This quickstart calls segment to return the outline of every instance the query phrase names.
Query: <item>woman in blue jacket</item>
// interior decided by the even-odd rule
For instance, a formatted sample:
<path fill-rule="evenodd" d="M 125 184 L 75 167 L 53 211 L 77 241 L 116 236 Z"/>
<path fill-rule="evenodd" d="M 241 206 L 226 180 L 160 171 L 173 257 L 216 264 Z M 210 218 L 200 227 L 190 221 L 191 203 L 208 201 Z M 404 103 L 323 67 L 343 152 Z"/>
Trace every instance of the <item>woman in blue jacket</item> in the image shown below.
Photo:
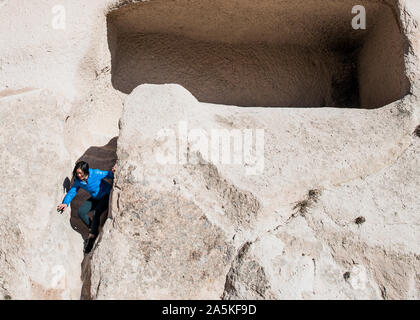
<path fill-rule="evenodd" d="M 97 238 L 100 219 L 100 215 L 108 208 L 109 196 L 112 186 L 106 181 L 102 179 L 108 178 L 113 179 L 116 166 L 115 164 L 111 171 L 105 171 L 98 169 L 90 169 L 88 163 L 81 161 L 75 165 L 73 172 L 74 183 L 64 198 L 61 204 L 57 206 L 57 211 L 63 211 L 67 208 L 79 189 L 82 188 L 90 193 L 91 197 L 84 202 L 80 207 L 78 211 L 79 216 L 89 229 L 89 236 L 85 243 L 84 251 L 87 253 L 92 249 L 95 238 Z M 94 210 L 93 221 L 89 218 L 88 213 L 92 210 Z"/>

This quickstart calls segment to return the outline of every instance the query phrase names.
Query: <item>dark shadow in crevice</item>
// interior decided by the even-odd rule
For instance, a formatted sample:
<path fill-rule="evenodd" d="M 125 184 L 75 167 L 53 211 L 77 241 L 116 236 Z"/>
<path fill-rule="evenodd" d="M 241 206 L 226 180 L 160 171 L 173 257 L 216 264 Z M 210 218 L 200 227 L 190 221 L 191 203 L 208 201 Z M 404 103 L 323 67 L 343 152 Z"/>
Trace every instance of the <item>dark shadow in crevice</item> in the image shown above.
<path fill-rule="evenodd" d="M 117 156 L 116 152 L 117 148 L 117 142 L 118 136 L 111 139 L 106 145 L 100 147 L 94 146 L 87 149 L 79 159 L 75 162 L 84 161 L 88 163 L 90 168 L 104 170 L 111 170 L 117 160 Z M 91 299 L 90 294 L 90 277 L 91 271 L 90 262 L 90 258 L 97 244 L 100 240 L 102 232 L 102 228 L 108 216 L 109 204 L 107 209 L 101 214 L 99 229 L 99 234 L 91 253 L 85 255 L 81 264 L 82 272 L 81 278 L 83 284 L 82 287 L 80 299 L 84 300 Z M 77 231 L 84 240 L 88 237 L 89 229 L 83 222 L 78 215 L 78 211 L 83 202 L 89 198 L 90 194 L 86 191 L 80 188 L 77 194 L 72 201 L 70 205 L 71 208 L 70 223 L 73 229 Z M 63 188 L 68 192 L 74 182 L 74 177 L 70 180 L 67 176 L 63 183 Z M 93 211 L 89 212 L 89 217 L 93 218 Z M 113 185 L 113 180 L 105 179 L 112 185 Z"/>
<path fill-rule="evenodd" d="M 111 170 L 112 166 L 116 163 L 117 158 L 116 151 L 118 137 L 113 137 L 106 145 L 99 147 L 95 146 L 88 149 L 86 151 L 76 162 L 82 161 L 86 161 L 91 169 Z M 87 227 L 83 222 L 78 215 L 78 210 L 84 201 L 90 197 L 90 193 L 80 188 L 77 194 L 72 201 L 70 205 L 71 210 L 70 221 L 71 227 L 81 235 L 83 239 L 86 239 L 89 231 Z M 67 176 L 63 183 L 63 187 L 67 192 L 74 183 L 74 177 L 70 180 Z M 101 216 L 100 231 L 108 214 L 107 209 Z M 93 212 L 89 212 L 89 215 L 92 219 Z M 107 180 L 111 185 L 113 184 L 112 180 Z"/>

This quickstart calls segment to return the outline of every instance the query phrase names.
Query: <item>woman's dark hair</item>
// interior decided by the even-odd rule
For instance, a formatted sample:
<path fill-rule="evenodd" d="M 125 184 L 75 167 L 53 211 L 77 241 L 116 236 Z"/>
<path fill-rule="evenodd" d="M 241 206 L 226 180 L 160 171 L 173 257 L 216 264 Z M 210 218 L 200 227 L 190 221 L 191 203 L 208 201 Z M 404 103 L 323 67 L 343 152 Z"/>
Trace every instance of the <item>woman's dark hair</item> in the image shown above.
<path fill-rule="evenodd" d="M 75 166 L 73 172 L 73 176 L 74 180 L 76 177 L 76 173 L 77 169 L 81 169 L 82 172 L 86 175 L 90 174 L 89 173 L 89 166 L 87 162 L 83 161 L 79 161 Z"/>

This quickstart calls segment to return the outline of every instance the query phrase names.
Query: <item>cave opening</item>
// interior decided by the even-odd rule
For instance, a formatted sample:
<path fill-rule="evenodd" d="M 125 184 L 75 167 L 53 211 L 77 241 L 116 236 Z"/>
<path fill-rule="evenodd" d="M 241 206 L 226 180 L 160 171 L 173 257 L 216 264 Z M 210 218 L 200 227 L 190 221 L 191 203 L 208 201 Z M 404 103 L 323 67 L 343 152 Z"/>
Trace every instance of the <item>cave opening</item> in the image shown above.
<path fill-rule="evenodd" d="M 263 0 L 256 2 L 249 0 L 220 1 L 179 0 L 169 1 L 155 0 L 146 2 L 124 4 L 110 11 L 107 17 L 108 43 L 111 54 L 112 85 L 118 90 L 127 94 L 140 84 L 178 83 L 188 90 L 201 102 L 254 107 L 331 107 L 378 108 L 403 98 L 410 91 L 410 85 L 405 73 L 405 63 L 404 56 L 407 50 L 407 42 L 401 28 L 398 9 L 396 0 L 362 0 L 357 3 L 366 9 L 366 29 L 352 29 L 354 0 L 301 0 L 287 1 Z"/>

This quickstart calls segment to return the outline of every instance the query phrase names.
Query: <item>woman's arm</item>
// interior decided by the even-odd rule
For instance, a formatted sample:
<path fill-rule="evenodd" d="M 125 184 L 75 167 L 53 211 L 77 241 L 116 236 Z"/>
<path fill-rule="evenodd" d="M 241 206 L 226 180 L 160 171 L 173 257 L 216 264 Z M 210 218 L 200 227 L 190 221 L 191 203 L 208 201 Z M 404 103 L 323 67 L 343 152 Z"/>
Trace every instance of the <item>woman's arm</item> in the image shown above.
<path fill-rule="evenodd" d="M 108 171 L 97 169 L 95 170 L 97 170 L 97 174 L 99 175 L 101 179 L 113 179 L 114 177 L 114 175 L 112 171 Z"/>
<path fill-rule="evenodd" d="M 116 169 L 116 165 L 114 165 L 112 169 L 109 171 L 104 170 L 96 169 L 98 174 L 101 176 L 101 179 L 114 179 L 114 173 Z"/>
<path fill-rule="evenodd" d="M 80 187 L 76 180 L 73 185 L 68 192 L 64 198 L 63 202 L 62 203 L 67 205 L 68 206 L 77 193 Z"/>

